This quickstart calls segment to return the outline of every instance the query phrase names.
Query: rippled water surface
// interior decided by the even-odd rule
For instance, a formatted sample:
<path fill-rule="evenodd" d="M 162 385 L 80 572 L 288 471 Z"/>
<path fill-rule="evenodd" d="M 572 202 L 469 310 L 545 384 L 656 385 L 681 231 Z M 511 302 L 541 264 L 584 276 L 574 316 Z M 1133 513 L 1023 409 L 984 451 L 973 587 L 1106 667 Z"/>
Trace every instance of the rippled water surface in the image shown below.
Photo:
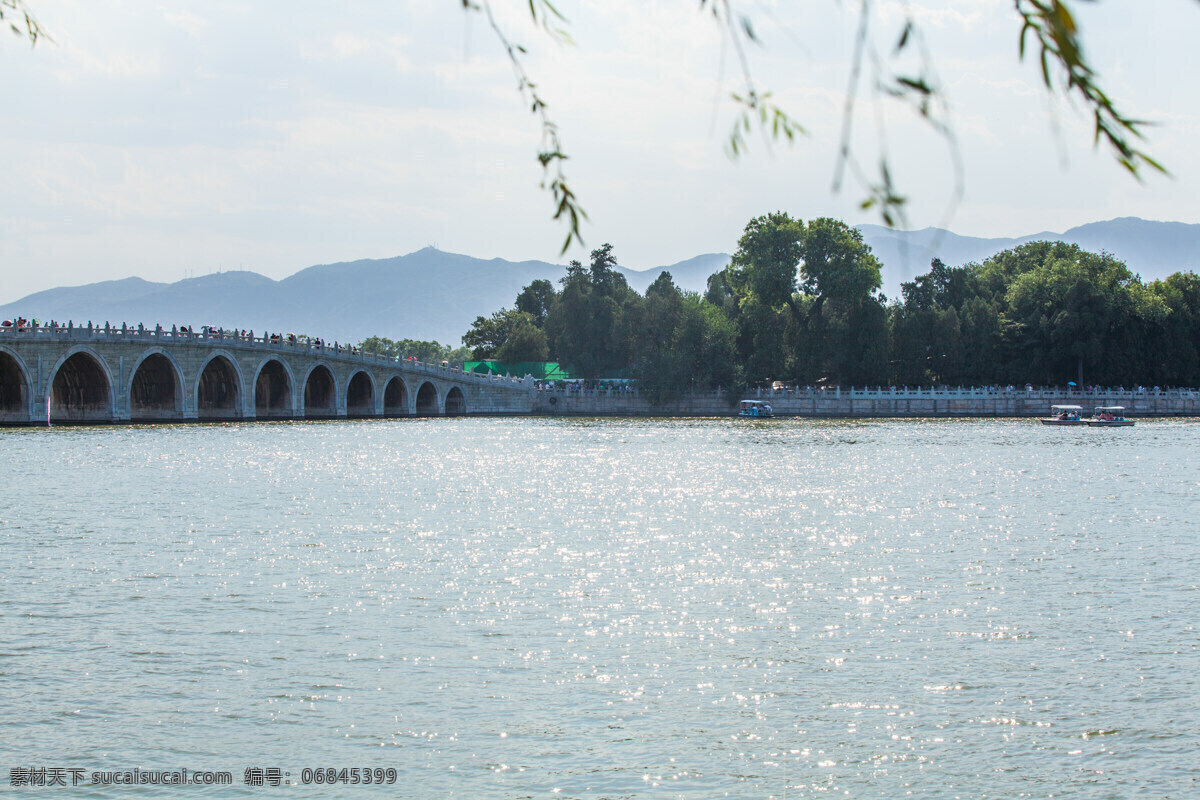
<path fill-rule="evenodd" d="M 233 787 L 176 789 L 181 797 L 265 796 L 290 790 L 242 786 L 245 767 L 280 767 L 296 781 L 305 767 L 391 767 L 400 777 L 388 796 L 489 798 L 936 797 L 1190 798 L 1200 795 L 1200 421 L 1143 421 L 1130 430 L 1046 428 L 1029 421 L 821 421 L 461 419 L 0 431 L 0 786 L 18 766 L 230 770 Z M 298 798 L 381 794 L 361 787 L 302 786 L 289 791 Z M 77 797 L 163 793 L 79 786 Z"/>

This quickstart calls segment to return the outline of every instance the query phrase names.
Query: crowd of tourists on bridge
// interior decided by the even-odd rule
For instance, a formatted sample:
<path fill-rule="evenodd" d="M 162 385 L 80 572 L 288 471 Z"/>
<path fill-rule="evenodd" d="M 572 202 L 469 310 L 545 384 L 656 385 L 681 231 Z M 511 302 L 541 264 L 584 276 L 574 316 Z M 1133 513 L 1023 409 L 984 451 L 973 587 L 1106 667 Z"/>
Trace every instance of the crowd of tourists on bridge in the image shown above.
<path fill-rule="evenodd" d="M 106 335 L 128 335 L 132 332 L 143 336 L 148 329 L 141 322 L 135 327 L 123 323 L 118 327 L 106 321 L 102 327 L 89 321 L 86 325 L 75 326 L 72 320 L 65 324 L 52 320 L 46 323 L 36 318 L 31 319 L 21 316 L 0 321 L 0 330 L 21 332 L 73 330 L 77 328 L 85 331 L 103 330 Z M 316 349 L 329 349 L 340 353 L 361 354 L 361 348 L 351 345 L 331 344 L 322 338 L 301 336 L 291 333 L 264 333 L 261 341 L 275 345 L 301 346 Z M 241 329 L 226 330 L 220 327 L 205 325 L 200 328 L 199 337 L 221 339 L 231 337 L 237 341 L 252 342 L 256 340 L 253 330 Z M 173 325 L 170 330 L 171 337 L 185 336 L 190 337 L 198 335 L 190 325 Z M 154 334 L 161 336 L 167 332 L 159 323 L 154 329 Z"/>
<path fill-rule="evenodd" d="M 20 316 L 15 319 L 6 319 L 0 322 L 0 327 L 5 328 L 11 328 L 22 332 L 28 329 L 35 329 L 41 326 L 41 321 L 35 318 L 30 320 Z M 46 326 L 53 329 L 60 327 L 56 322 L 52 321 Z"/>

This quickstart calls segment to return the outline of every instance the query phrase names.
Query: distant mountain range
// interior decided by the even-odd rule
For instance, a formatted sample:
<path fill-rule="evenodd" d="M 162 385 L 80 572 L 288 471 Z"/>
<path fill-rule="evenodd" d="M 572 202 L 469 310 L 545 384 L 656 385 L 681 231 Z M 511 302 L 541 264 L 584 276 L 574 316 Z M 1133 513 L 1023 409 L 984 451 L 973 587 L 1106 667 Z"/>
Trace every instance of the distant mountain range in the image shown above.
<path fill-rule="evenodd" d="M 261 331 L 305 333 L 332 341 L 357 342 L 373 335 L 457 344 L 475 318 L 512 305 L 522 288 L 538 278 L 556 281 L 565 274 L 565 266 L 538 261 L 511 262 L 500 259 L 484 260 L 427 248 L 404 256 L 313 266 L 279 281 L 248 271 L 229 271 L 163 284 L 133 278 L 41 291 L 0 308 L 0 318 L 18 316 L 61 321 L 113 323 L 235 327 Z M 725 267 L 728 254 L 701 255 L 671 266 L 642 271 L 622 270 L 631 286 L 642 293 L 663 270 L 669 270 L 679 285 L 703 291 L 708 275 Z"/>
<path fill-rule="evenodd" d="M 899 298 L 899 284 L 927 272 L 932 258 L 937 257 L 951 267 L 984 260 L 995 253 L 1032 241 L 1046 240 L 1076 243 L 1087 251 L 1112 253 L 1147 282 L 1181 271 L 1197 271 L 1200 267 L 1200 224 L 1151 221 L 1130 216 L 1071 228 L 1063 233 L 1044 232 L 1015 238 L 983 238 L 965 237 L 935 227 L 916 231 L 898 231 L 875 225 L 857 226 L 884 266 L 884 292 L 890 297 Z"/>
<path fill-rule="evenodd" d="M 373 335 L 457 343 L 475 318 L 511 305 L 522 288 L 535 279 L 559 280 L 565 267 L 540 261 L 483 260 L 427 248 L 404 256 L 312 266 L 278 282 L 250 271 L 223 272 L 167 284 L 132 278 L 38 292 L 0 308 L 0 319 L 21 315 L 31 318 L 155 325 L 209 325 L 306 334 L 352 343 Z M 934 256 L 953 266 L 981 260 L 997 252 L 1040 239 L 1075 242 L 1086 249 L 1113 253 L 1147 281 L 1200 267 L 1200 225 L 1125 218 L 1075 227 L 1061 234 L 1041 233 L 1012 239 L 963 237 L 944 230 L 899 231 L 873 225 L 858 226 L 884 267 L 884 291 L 890 298 L 899 297 L 899 284 L 927 271 Z M 727 265 L 729 254 L 705 254 L 671 265 L 643 271 L 621 269 L 632 287 L 641 293 L 665 270 L 681 288 L 703 293 L 708 276 Z"/>

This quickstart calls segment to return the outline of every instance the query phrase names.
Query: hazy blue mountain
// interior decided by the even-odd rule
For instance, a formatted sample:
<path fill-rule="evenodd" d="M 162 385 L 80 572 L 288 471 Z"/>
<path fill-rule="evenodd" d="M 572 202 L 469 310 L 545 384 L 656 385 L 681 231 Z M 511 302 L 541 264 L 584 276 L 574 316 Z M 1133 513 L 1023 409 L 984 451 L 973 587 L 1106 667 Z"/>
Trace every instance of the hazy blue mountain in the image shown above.
<path fill-rule="evenodd" d="M 1025 241 L 1040 238 L 1054 238 L 1054 234 L 1044 234 L 1026 239 L 1012 239 L 1004 238 L 990 239 L 961 236 L 939 228 L 927 228 L 915 231 L 902 231 L 868 224 L 858 226 L 866 242 L 883 265 L 883 291 L 889 299 L 900 299 L 900 283 L 913 280 L 916 276 L 928 272 L 932 259 L 939 256 L 946 265 L 955 266 L 981 260 L 997 252 L 1014 247 Z"/>
<path fill-rule="evenodd" d="M 700 255 L 672 265 L 640 271 L 622 269 L 631 288 L 643 294 L 649 286 L 663 272 L 669 272 L 675 284 L 682 289 L 702 293 L 707 289 L 707 277 L 722 270 L 729 263 L 731 256 L 726 253 Z"/>
<path fill-rule="evenodd" d="M 977 238 L 960 236 L 940 228 L 928 228 L 916 231 L 898 231 L 875 225 L 860 225 L 864 238 L 884 265 L 884 292 L 890 298 L 900 298 L 900 284 L 928 271 L 931 260 L 937 256 L 950 267 L 981 261 L 998 252 L 1032 241 L 1044 240 L 1071 242 L 1093 252 L 1107 251 L 1120 259 L 1147 283 L 1181 271 L 1197 271 L 1200 267 L 1200 224 L 1152 221 L 1127 217 L 1075 227 L 1062 233 L 1044 232 L 1013 238 Z"/>
<path fill-rule="evenodd" d="M 426 248 L 404 256 L 312 266 L 279 281 L 248 271 L 223 272 L 167 284 L 135 278 L 41 291 L 0 308 L 0 319 L 21 315 L 32 318 L 116 323 L 235 327 L 262 331 L 303 333 L 341 342 L 356 342 L 373 335 L 457 343 L 475 318 L 512 305 L 521 289 L 535 279 L 559 280 L 565 271 L 563 266 L 540 261 L 485 260 Z M 1045 232 L 1016 238 L 973 238 L 934 228 L 902 232 L 873 225 L 858 226 L 884 267 L 884 291 L 889 298 L 900 298 L 900 283 L 927 272 L 934 256 L 953 266 L 980 261 L 997 252 L 1036 239 L 1075 241 L 1087 250 L 1111 252 L 1148 281 L 1200 267 L 1200 225 L 1125 218 L 1076 227 L 1061 234 Z M 641 293 L 665 270 L 681 288 L 703 293 L 708 276 L 727 265 L 728 254 L 705 254 L 667 266 L 641 271 L 621 269 L 631 286 Z"/>
<path fill-rule="evenodd" d="M 456 345 L 475 318 L 512 305 L 522 288 L 538 278 L 557 282 L 565 273 L 565 266 L 538 261 L 512 262 L 501 259 L 484 260 L 427 248 L 404 256 L 311 266 L 279 282 L 249 271 L 222 272 L 169 284 L 153 283 L 136 278 L 42 291 L 0 308 L 0 318 L 19 316 L 49 320 L 124 324 L 236 327 L 261 331 L 305 333 L 332 341 L 357 342 L 373 334 L 395 338 L 432 339 Z M 712 253 L 669 266 L 642 271 L 621 269 L 632 287 L 642 292 L 665 269 L 683 289 L 703 291 L 708 275 L 723 268 L 730 256 Z"/>
<path fill-rule="evenodd" d="M 123 303 L 154 292 L 169 284 L 151 282 L 135 277 L 101 282 L 75 287 L 62 287 L 34 293 L 9 306 L 0 307 L 6 317 L 20 313 L 32 319 L 33 314 L 22 312 L 21 308 L 37 308 L 50 307 L 68 309 L 90 309 L 115 303 Z M 62 315 L 64 321 L 71 318 L 70 314 Z M 80 318 L 87 319 L 86 312 Z M 12 308 L 12 314 L 7 313 Z"/>
<path fill-rule="evenodd" d="M 1147 281 L 1163 278 L 1176 272 L 1200 270 L 1200 225 L 1174 222 L 1159 222 L 1127 217 L 1100 223 L 1091 223 L 1073 228 L 1062 235 L 1063 240 L 1073 242 L 1090 251 L 1107 251 L 1124 261 L 1128 267 Z"/>

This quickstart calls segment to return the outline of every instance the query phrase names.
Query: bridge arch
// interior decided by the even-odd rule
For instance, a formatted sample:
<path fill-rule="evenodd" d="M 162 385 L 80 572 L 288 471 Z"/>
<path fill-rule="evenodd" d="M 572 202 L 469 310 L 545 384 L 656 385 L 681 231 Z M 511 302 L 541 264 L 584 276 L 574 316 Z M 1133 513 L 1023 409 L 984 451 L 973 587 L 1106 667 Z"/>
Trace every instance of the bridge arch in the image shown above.
<path fill-rule="evenodd" d="M 410 413 L 409 400 L 409 390 L 403 378 L 395 374 L 386 384 L 383 401 L 383 415 L 388 416 L 406 416 Z"/>
<path fill-rule="evenodd" d="M 135 363 L 126 389 L 129 417 L 132 421 L 144 420 L 182 419 L 184 400 L 182 371 L 174 357 L 161 347 L 154 347 L 144 352 Z"/>
<path fill-rule="evenodd" d="M 22 358 L 17 353 L 0 346 L 0 421 L 13 422 L 25 422 L 29 420 L 30 406 L 33 389 L 29 372 Z"/>
<path fill-rule="evenodd" d="M 446 416 L 456 416 L 465 415 L 467 410 L 464 395 L 462 389 L 457 386 L 453 386 L 447 391 L 444 403 Z"/>
<path fill-rule="evenodd" d="M 440 413 L 438 394 L 436 388 L 433 383 L 429 381 L 425 381 L 420 386 L 417 392 L 415 413 L 419 416 L 432 416 Z"/>
<path fill-rule="evenodd" d="M 330 368 L 323 362 L 319 362 L 309 367 L 305 375 L 302 413 L 305 418 L 322 418 L 335 417 L 337 413 L 337 399 L 339 395 L 335 376 Z"/>
<path fill-rule="evenodd" d="M 218 350 L 211 353 L 205 362 L 196 380 L 195 391 L 197 415 L 199 419 L 236 419 L 243 417 L 243 399 L 245 382 L 236 358 L 224 350 Z"/>
<path fill-rule="evenodd" d="M 68 349 L 51 368 L 48 384 L 50 403 L 49 415 L 51 423 L 112 421 L 115 417 L 114 381 L 105 360 L 89 347 L 79 345 Z"/>
<path fill-rule="evenodd" d="M 295 383 L 293 374 L 287 363 L 280 358 L 273 355 L 263 359 L 257 367 L 255 375 L 255 393 L 254 397 L 256 417 L 260 419 L 283 418 L 290 418 L 295 415 L 294 387 Z"/>
<path fill-rule="evenodd" d="M 376 412 L 375 403 L 376 389 L 373 377 L 368 370 L 358 370 L 351 377 L 347 386 L 345 403 L 347 416 L 374 416 Z"/>

